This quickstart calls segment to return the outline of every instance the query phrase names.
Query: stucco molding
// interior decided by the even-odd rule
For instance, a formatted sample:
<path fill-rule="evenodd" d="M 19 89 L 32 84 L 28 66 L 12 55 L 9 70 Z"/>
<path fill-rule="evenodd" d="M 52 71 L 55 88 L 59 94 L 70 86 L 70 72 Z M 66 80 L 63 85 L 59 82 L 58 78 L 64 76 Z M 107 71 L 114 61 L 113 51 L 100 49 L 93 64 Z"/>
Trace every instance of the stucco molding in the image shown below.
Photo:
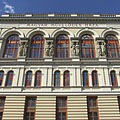
<path fill-rule="evenodd" d="M 95 38 L 99 37 L 98 33 L 92 29 L 88 28 L 85 28 L 77 32 L 76 37 L 79 38 L 84 34 L 90 34 Z"/>
<path fill-rule="evenodd" d="M 107 28 L 109 29 L 105 29 L 101 34 L 102 39 L 103 38 L 107 35 L 109 34 L 113 34 L 119 36 L 120 36 L 120 31 L 116 29 L 112 28 Z"/>
<path fill-rule="evenodd" d="M 49 34 L 44 30 L 39 28 L 36 28 L 31 30 L 26 34 L 26 38 L 30 38 L 36 34 L 40 34 L 44 35 L 45 38 L 49 38 Z"/>
<path fill-rule="evenodd" d="M 69 35 L 70 38 L 74 38 L 74 34 L 69 30 L 65 28 L 60 28 L 58 29 L 57 29 L 54 31 L 53 32 L 51 35 L 52 38 L 56 38 L 59 34 L 65 34 Z"/>
<path fill-rule="evenodd" d="M 2 33 L 1 36 L 3 38 L 7 38 L 9 35 L 14 34 L 20 35 L 19 36 L 20 38 L 24 38 L 25 36 L 23 32 L 18 29 L 14 27 L 14 28 L 9 29 Z"/>

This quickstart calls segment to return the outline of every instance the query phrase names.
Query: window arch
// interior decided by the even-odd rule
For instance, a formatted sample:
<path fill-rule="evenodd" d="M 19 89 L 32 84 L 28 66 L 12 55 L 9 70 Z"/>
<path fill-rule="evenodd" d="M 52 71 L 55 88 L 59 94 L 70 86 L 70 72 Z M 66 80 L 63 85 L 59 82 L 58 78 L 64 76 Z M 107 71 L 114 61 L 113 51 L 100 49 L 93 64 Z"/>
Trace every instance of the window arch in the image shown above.
<path fill-rule="evenodd" d="M 12 34 L 14 35 L 10 35 L 7 39 L 4 53 L 4 57 L 7 58 L 16 58 L 17 57 L 19 44 L 20 39 L 18 35 L 16 34 Z"/>
<path fill-rule="evenodd" d="M 65 87 L 69 87 L 70 85 L 70 72 L 69 71 L 65 71 L 64 74 L 63 86 Z"/>
<path fill-rule="evenodd" d="M 32 82 L 32 71 L 28 71 L 26 74 L 26 81 L 25 85 L 26 87 L 30 87 Z"/>
<path fill-rule="evenodd" d="M 56 71 L 54 75 L 54 86 L 56 87 L 60 87 L 60 71 Z"/>
<path fill-rule="evenodd" d="M 93 71 L 92 74 L 92 85 L 95 86 L 99 86 L 98 79 L 98 75 L 97 71 Z"/>
<path fill-rule="evenodd" d="M 9 71 L 7 74 L 7 75 L 6 85 L 4 86 L 12 86 L 13 77 L 14 73 L 13 71 Z"/>
<path fill-rule="evenodd" d="M 44 36 L 40 34 L 36 34 L 38 35 L 34 35 L 31 40 L 30 54 L 29 57 L 32 58 L 43 58 L 44 50 Z"/>
<path fill-rule="evenodd" d="M 118 86 L 118 83 L 116 73 L 115 71 L 111 71 L 110 73 L 112 86 Z"/>
<path fill-rule="evenodd" d="M 0 71 L 0 87 L 2 84 L 4 75 L 4 71 Z"/>
<path fill-rule="evenodd" d="M 89 78 L 88 71 L 83 71 L 83 85 L 84 87 L 88 87 L 89 85 Z"/>
<path fill-rule="evenodd" d="M 118 38 L 114 35 L 110 34 L 105 37 L 106 41 L 107 57 L 110 58 L 115 58 L 120 57 L 120 48 Z"/>
<path fill-rule="evenodd" d="M 94 58 L 95 56 L 95 51 L 94 40 L 92 36 L 88 34 L 86 34 L 82 36 L 81 39 L 82 40 L 81 43 L 81 57 L 84 58 Z"/>
<path fill-rule="evenodd" d="M 41 71 L 37 71 L 35 74 L 35 85 L 36 87 L 41 86 L 41 84 L 42 72 Z"/>
<path fill-rule="evenodd" d="M 56 42 L 56 57 L 59 58 L 69 58 L 69 39 L 67 35 L 63 34 L 62 34 L 58 36 L 57 35 Z"/>

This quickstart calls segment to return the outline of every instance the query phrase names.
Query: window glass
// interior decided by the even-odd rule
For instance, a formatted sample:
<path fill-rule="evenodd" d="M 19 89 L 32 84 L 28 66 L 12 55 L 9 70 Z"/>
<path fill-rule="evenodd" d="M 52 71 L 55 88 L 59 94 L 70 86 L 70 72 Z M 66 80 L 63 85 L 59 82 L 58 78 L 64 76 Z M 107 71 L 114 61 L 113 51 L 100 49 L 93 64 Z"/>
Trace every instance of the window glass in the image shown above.
<path fill-rule="evenodd" d="M 96 96 L 92 97 L 87 97 L 88 111 L 88 120 L 98 120 L 98 111 L 97 98 Z"/>
<path fill-rule="evenodd" d="M 60 71 L 56 71 L 54 77 L 54 86 L 56 87 L 60 87 Z"/>
<path fill-rule="evenodd" d="M 17 56 L 19 43 L 20 39 L 18 35 L 14 34 L 10 36 L 7 38 L 4 54 L 4 57 L 7 58 L 16 58 Z"/>
<path fill-rule="evenodd" d="M 110 73 L 112 85 L 112 86 L 116 87 L 114 86 L 118 86 L 117 78 L 116 73 L 115 71 L 111 71 Z"/>
<path fill-rule="evenodd" d="M 41 74 L 42 76 L 41 71 L 37 71 L 35 75 L 35 86 L 41 86 Z"/>
<path fill-rule="evenodd" d="M 24 115 L 25 120 L 35 120 L 35 115 L 36 101 L 36 97 L 26 97 L 26 104 L 25 113 L 25 117 Z"/>
<path fill-rule="evenodd" d="M 14 72 L 13 74 L 13 71 L 9 71 L 7 74 L 6 86 L 12 86 L 13 76 Z"/>
<path fill-rule="evenodd" d="M 26 74 L 26 86 L 29 87 L 31 86 L 32 78 L 32 71 L 28 71 Z"/>
<path fill-rule="evenodd" d="M 97 71 L 93 71 L 92 74 L 92 85 L 95 86 L 99 86 L 98 80 L 98 76 Z"/>
<path fill-rule="evenodd" d="M 69 58 L 69 40 L 68 36 L 63 34 L 64 35 L 59 35 L 56 39 L 56 57 L 59 58 Z"/>
<path fill-rule="evenodd" d="M 88 71 L 83 71 L 83 85 L 84 87 L 88 87 L 89 85 L 89 80 L 88 75 Z"/>
<path fill-rule="evenodd" d="M 70 83 L 70 75 L 69 71 L 65 71 L 64 74 L 64 84 L 63 82 L 64 87 L 69 87 Z"/>
<path fill-rule="evenodd" d="M 43 35 L 38 34 L 38 35 L 33 36 L 32 40 L 31 41 L 30 55 L 30 58 L 43 58 L 44 50 L 44 39 Z"/>
<path fill-rule="evenodd" d="M 88 34 L 84 35 L 80 38 L 82 39 L 81 46 L 81 54 L 82 52 L 81 57 L 84 58 L 94 58 L 95 56 L 95 52 L 94 41 L 91 35 L 86 35 Z"/>
<path fill-rule="evenodd" d="M 4 71 L 0 71 L 0 87 L 2 84 L 4 75 Z"/>
<path fill-rule="evenodd" d="M 57 104 L 56 109 L 56 120 L 67 120 L 67 116 L 66 118 L 67 114 L 67 98 L 65 97 L 57 97 L 56 101 L 57 99 L 56 104 L 57 102 L 56 106 Z"/>
<path fill-rule="evenodd" d="M 118 39 L 115 35 L 109 34 L 111 35 L 107 35 L 106 38 L 106 42 L 107 56 L 109 58 L 116 58 L 120 57 L 120 48 Z"/>

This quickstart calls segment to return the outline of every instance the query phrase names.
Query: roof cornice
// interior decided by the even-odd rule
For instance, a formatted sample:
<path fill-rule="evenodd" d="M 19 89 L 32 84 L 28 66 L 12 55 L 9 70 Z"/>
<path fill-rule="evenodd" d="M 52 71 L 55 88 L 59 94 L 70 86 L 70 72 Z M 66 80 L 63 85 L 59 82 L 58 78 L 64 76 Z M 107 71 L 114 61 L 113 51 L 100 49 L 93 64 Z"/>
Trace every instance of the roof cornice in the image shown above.
<path fill-rule="evenodd" d="M 18 13 L 13 14 L 5 13 L 1 15 L 0 20 L 1 21 L 12 21 L 10 20 L 14 21 L 12 20 L 17 21 L 25 21 L 23 20 L 29 21 L 33 21 L 34 19 L 34 21 L 38 20 L 36 21 L 41 20 L 86 20 L 86 21 L 90 20 L 107 21 L 119 21 L 120 19 L 120 13 L 116 13 L 118 14 L 114 13 L 110 14 L 111 13 L 107 14 L 103 13 L 100 14 L 94 13 L 95 14 L 91 13 L 22 13 L 16 14 Z"/>

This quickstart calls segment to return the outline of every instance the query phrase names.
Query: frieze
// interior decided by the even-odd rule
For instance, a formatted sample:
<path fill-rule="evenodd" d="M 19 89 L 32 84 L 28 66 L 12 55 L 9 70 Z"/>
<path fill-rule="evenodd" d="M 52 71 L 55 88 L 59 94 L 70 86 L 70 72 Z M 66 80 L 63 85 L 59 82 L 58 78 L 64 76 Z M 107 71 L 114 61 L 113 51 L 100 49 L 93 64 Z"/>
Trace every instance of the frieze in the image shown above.
<path fill-rule="evenodd" d="M 15 22 L 11 23 L 8 22 L 8 24 L 2 23 L 0 24 L 0 28 L 9 28 L 13 27 L 20 28 L 34 28 L 38 27 L 45 28 L 59 28 L 63 27 L 70 28 L 88 28 L 86 27 L 91 28 L 106 28 L 111 27 L 116 28 L 120 28 L 120 24 L 116 22 L 115 24 L 114 22 L 110 24 L 111 23 L 72 23 L 74 22 L 68 23 L 46 23 L 42 22 L 40 23 L 36 23 L 32 22 L 34 23 L 28 23 L 28 25 L 25 21 L 25 23 L 13 23 Z"/>
<path fill-rule="evenodd" d="M 106 25 L 104 24 L 84 24 L 74 23 L 76 24 L 72 23 L 68 23 L 64 24 L 27 24 L 27 27 L 106 27 Z"/>
<path fill-rule="evenodd" d="M 86 27 L 97 28 L 105 28 L 106 26 L 106 24 L 96 24 L 92 23 L 88 24 L 90 23 L 84 23 L 86 24 L 82 23 L 54 23 L 56 24 L 52 23 L 42 23 L 38 24 L 40 23 L 36 23 L 30 24 L 32 23 L 28 24 L 30 23 L 26 24 L 21 23 L 23 24 L 17 24 L 11 23 L 13 24 L 10 23 L 6 24 L 2 23 L 4 24 L 0 24 L 0 28 L 9 28 L 13 27 L 20 28 L 34 28 L 38 27 L 47 28 L 59 28 L 63 27 L 76 28 L 82 28 Z"/>

